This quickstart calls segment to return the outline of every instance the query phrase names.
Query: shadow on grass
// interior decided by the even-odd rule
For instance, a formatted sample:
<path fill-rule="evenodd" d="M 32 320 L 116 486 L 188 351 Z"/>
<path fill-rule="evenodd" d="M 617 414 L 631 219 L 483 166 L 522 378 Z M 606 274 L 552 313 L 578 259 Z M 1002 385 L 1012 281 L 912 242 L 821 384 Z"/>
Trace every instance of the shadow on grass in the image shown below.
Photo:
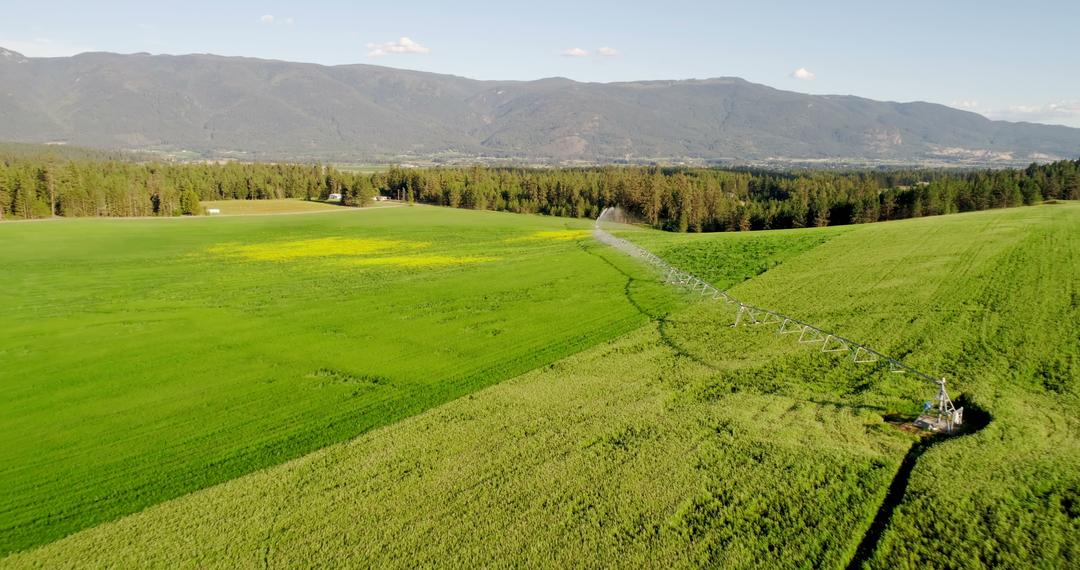
<path fill-rule="evenodd" d="M 896 508 L 903 500 L 911 474 L 919 458 L 927 451 L 939 442 L 974 433 L 988 425 L 992 418 L 990 414 L 976 406 L 966 396 L 962 395 L 955 400 L 956 406 L 964 408 L 964 423 L 951 434 L 922 432 L 927 434 L 914 443 L 904 458 L 871 525 L 857 547 L 854 557 L 847 566 L 848 570 L 868 568 L 868 562 L 875 550 Z M 891 423 L 900 418 L 893 416 L 885 418 Z M 927 513 L 927 516 L 938 516 L 934 513 Z"/>

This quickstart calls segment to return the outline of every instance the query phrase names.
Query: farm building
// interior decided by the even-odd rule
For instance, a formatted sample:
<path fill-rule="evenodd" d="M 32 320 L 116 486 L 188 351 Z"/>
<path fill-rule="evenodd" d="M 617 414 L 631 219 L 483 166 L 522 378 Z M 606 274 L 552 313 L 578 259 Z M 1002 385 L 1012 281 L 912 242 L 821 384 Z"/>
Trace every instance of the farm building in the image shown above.
<path fill-rule="evenodd" d="M 327 199 L 329 201 L 339 201 L 342 199 L 342 195 L 339 193 L 330 193 Z"/>

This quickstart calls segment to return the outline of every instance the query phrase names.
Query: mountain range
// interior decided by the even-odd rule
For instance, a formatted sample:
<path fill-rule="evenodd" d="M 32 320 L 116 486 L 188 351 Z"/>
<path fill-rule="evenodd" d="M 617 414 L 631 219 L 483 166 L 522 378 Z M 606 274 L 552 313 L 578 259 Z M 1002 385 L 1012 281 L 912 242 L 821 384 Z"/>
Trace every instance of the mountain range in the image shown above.
<path fill-rule="evenodd" d="M 801 94 L 729 77 L 695 80 L 584 83 L 556 77 L 531 81 L 483 81 L 448 75 L 358 64 L 333 66 L 204 54 L 182 55 L 87 53 L 62 58 L 30 58 L 0 47 L 0 140 L 167 152 L 193 152 L 200 156 L 350 161 L 455 160 L 496 160 L 544 162 L 866 163 L 1017 164 L 1080 156 L 1080 129 L 1040 124 L 992 121 L 978 114 L 924 102 L 882 102 L 853 96 Z"/>

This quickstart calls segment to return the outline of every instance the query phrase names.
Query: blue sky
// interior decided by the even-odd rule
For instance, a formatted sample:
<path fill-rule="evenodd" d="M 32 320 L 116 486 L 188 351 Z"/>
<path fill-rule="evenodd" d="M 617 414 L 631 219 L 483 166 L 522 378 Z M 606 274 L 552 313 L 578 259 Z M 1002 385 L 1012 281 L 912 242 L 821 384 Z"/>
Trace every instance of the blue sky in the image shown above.
<path fill-rule="evenodd" d="M 953 0 L 889 2 L 743 2 L 666 0 L 653 2 L 565 1 L 503 2 L 475 1 L 440 2 L 421 0 L 390 2 L 247 0 L 232 2 L 36 1 L 4 0 L 0 8 L 0 45 L 33 56 L 57 56 L 89 51 L 171 53 L 215 53 L 331 64 L 366 63 L 447 73 L 483 79 L 532 79 L 559 75 L 585 81 L 700 78 L 732 75 L 779 88 L 811 93 L 851 94 L 885 100 L 924 100 L 970 109 L 992 117 L 1080 126 L 1080 0 L 1010 2 Z"/>

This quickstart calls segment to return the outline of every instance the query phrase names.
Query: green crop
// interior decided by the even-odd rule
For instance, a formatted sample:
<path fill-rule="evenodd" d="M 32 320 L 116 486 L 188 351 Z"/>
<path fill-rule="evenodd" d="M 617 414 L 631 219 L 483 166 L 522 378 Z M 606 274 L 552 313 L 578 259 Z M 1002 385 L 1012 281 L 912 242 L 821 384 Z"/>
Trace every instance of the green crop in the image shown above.
<path fill-rule="evenodd" d="M 689 293 L 675 303 L 658 277 L 624 254 L 584 241 L 551 239 L 547 246 L 560 262 L 582 256 L 581 269 L 610 275 L 610 282 L 573 298 L 573 286 L 559 290 L 569 315 L 583 314 L 574 305 L 595 296 L 633 314 L 626 325 L 647 324 L 612 341 L 595 336 L 590 349 L 295 460 L 166 502 L 2 561 L 0 566 L 249 567 L 484 565 L 559 567 L 843 567 L 851 563 L 915 438 L 892 424 L 913 416 L 937 388 L 927 382 L 807 347 L 765 325 L 731 328 L 733 308 Z M 620 234 L 723 286 L 734 283 L 733 294 L 748 302 L 790 314 L 869 345 L 927 372 L 945 375 L 955 398 L 991 418 L 982 430 L 936 443 L 919 456 L 883 534 L 864 562 L 873 567 L 1068 567 L 1080 560 L 1077 491 L 1080 487 L 1080 258 L 1080 204 L 1061 204 L 842 228 L 691 237 L 631 229 Z M 319 365 L 306 371 L 306 382 L 376 391 L 397 377 L 377 371 Z M 381 227 L 366 237 L 415 241 L 437 240 Z M 501 257 L 498 247 L 441 254 Z M 487 262 L 454 266 L 461 276 L 490 267 Z M 402 225 L 415 210 L 405 208 L 385 212 Z M 531 227 L 517 232 L 524 238 L 552 228 Z M 495 216 L 540 225 L 555 221 Z M 515 240 L 502 247 L 529 247 L 533 240 Z"/>
<path fill-rule="evenodd" d="M 249 218 L 139 220 L 78 220 L 0 225 L 0 390 L 3 394 L 0 433 L 0 553 L 24 549 L 165 500 L 275 464 L 378 427 L 542 365 L 638 327 L 648 320 L 622 297 L 626 276 L 594 253 L 586 231 L 587 222 L 418 206 L 327 214 Z M 641 302 L 659 308 L 674 301 L 673 292 L 659 287 Z"/>

